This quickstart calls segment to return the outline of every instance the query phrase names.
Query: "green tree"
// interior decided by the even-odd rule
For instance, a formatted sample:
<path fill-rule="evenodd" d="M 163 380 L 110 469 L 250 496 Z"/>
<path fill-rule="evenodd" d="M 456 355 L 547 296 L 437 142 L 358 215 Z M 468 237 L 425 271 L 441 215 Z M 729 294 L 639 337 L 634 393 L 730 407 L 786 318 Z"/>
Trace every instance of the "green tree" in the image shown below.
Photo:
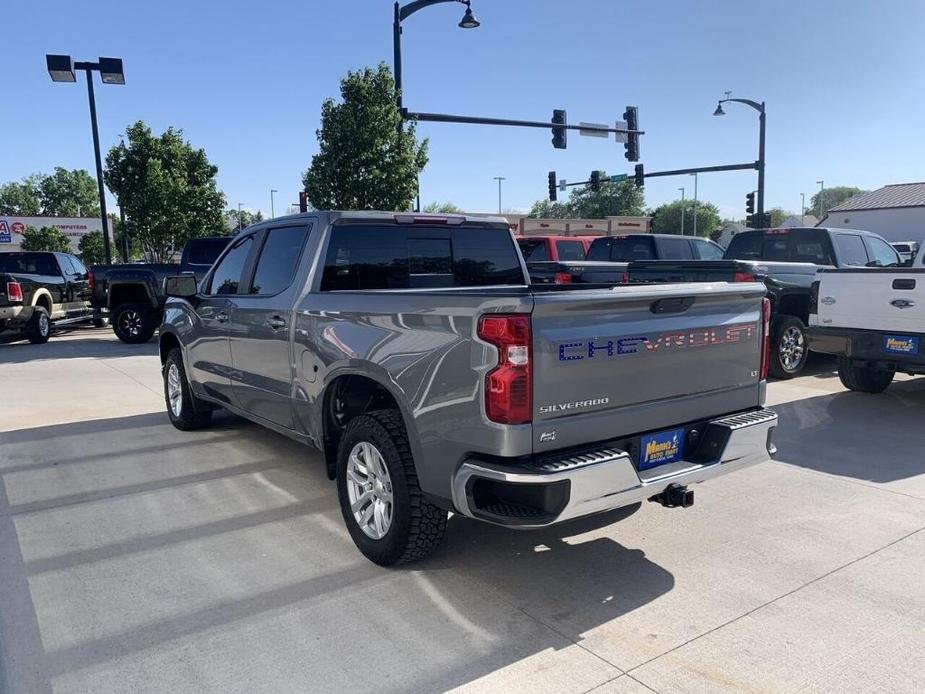
<path fill-rule="evenodd" d="M 97 217 L 100 213 L 98 189 L 96 179 L 83 169 L 68 170 L 62 167 L 55 167 L 54 173 L 41 177 L 39 185 L 39 193 L 43 215 Z"/>
<path fill-rule="evenodd" d="M 79 253 L 84 265 L 101 264 L 105 262 L 104 239 L 102 232 L 98 230 L 94 230 L 82 236 L 78 244 Z"/>
<path fill-rule="evenodd" d="M 233 235 L 238 233 L 243 229 L 263 220 L 262 214 L 259 210 L 253 213 L 246 210 L 230 209 L 225 211 L 224 215 L 226 222 L 224 229 L 217 233 L 220 235 Z"/>
<path fill-rule="evenodd" d="M 217 167 L 210 163 L 203 149 L 196 149 L 182 137 L 182 130 L 170 127 L 159 137 L 141 120 L 126 129 L 127 144 L 123 142 L 109 150 L 106 161 L 105 181 L 117 198 L 126 216 L 125 230 L 135 249 L 142 249 L 155 263 L 167 260 L 191 238 L 223 233 L 226 229 L 223 213 L 226 198 L 216 187 Z"/>
<path fill-rule="evenodd" d="M 608 216 L 638 216 L 644 214 L 644 193 L 631 181 L 613 182 L 606 180 L 606 173 L 602 172 L 602 181 L 598 191 L 592 191 L 589 186 L 573 188 L 567 201 L 555 202 L 544 200 L 536 201 L 528 216 L 540 218 L 574 218 L 601 219 Z"/>
<path fill-rule="evenodd" d="M 70 252 L 70 245 L 68 237 L 58 229 L 50 226 L 36 227 L 26 227 L 22 237 L 21 248 L 25 251 L 40 251 L 63 252 Z"/>
<path fill-rule="evenodd" d="M 396 106 L 396 89 L 390 68 L 383 62 L 378 67 L 348 72 L 341 82 L 341 104 L 329 98 L 322 104 L 321 127 L 316 133 L 319 143 L 319 151 L 312 159 L 311 166 L 303 175 L 304 188 L 313 207 L 317 209 L 408 210 L 417 191 L 417 179 L 427 162 L 427 140 L 417 143 L 414 124 L 408 124 L 402 134 L 397 133 L 401 118 Z"/>
<path fill-rule="evenodd" d="M 31 216 L 38 215 L 41 211 L 41 205 L 39 193 L 39 188 L 42 176 L 38 174 L 34 174 L 25 178 L 20 182 L 10 182 L 0 185 L 0 214 L 22 216 Z"/>
<path fill-rule="evenodd" d="M 780 227 L 789 217 L 794 216 L 794 213 L 787 211 L 780 207 L 773 207 L 766 211 L 770 218 L 769 221 L 770 227 Z"/>
<path fill-rule="evenodd" d="M 681 234 L 681 226 L 682 208 L 684 212 L 684 232 L 689 235 L 693 233 L 695 208 L 694 200 L 676 200 L 657 207 L 649 212 L 652 218 L 651 227 L 652 233 L 667 234 Z M 699 201 L 696 205 L 697 235 L 709 238 L 720 229 L 722 224 L 718 209 L 713 203 Z"/>
<path fill-rule="evenodd" d="M 426 213 L 458 214 L 464 214 L 464 211 L 458 206 L 453 203 L 448 201 L 448 202 L 441 203 L 433 202 L 428 204 L 423 207 L 422 211 Z"/>
<path fill-rule="evenodd" d="M 834 187 L 826 188 L 822 191 L 815 194 L 811 197 L 811 205 L 807 210 L 807 214 L 811 214 L 821 220 L 829 210 L 850 198 L 868 191 L 856 187 L 844 186 L 836 186 Z"/>

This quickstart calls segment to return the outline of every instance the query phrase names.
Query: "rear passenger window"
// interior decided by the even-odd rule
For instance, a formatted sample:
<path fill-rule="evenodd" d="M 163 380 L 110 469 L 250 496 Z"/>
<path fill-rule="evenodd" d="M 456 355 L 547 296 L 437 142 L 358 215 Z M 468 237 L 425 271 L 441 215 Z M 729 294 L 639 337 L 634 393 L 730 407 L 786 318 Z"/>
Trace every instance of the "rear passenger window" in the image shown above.
<path fill-rule="evenodd" d="M 549 260 L 547 249 L 547 245 L 545 240 L 521 240 L 518 243 L 525 260 L 529 262 L 541 262 Z"/>
<path fill-rule="evenodd" d="M 835 234 L 834 241 L 841 264 L 847 266 L 866 266 L 869 260 L 864 245 L 863 241 L 859 235 L 849 234 Z"/>
<path fill-rule="evenodd" d="M 693 246 L 697 257 L 703 260 L 718 260 L 723 258 L 724 252 L 722 248 L 715 244 L 702 239 L 692 239 Z"/>
<path fill-rule="evenodd" d="M 559 259 L 560 260 L 570 261 L 574 260 L 581 261 L 585 260 L 585 255 L 583 245 L 580 241 L 563 241 L 556 241 L 556 247 Z"/>
<path fill-rule="evenodd" d="M 685 260 L 694 258 L 687 238 L 679 237 L 677 238 L 662 238 L 658 240 L 659 250 L 659 258 L 665 260 Z"/>
<path fill-rule="evenodd" d="M 415 227 L 411 229 L 387 226 L 339 225 L 332 229 L 321 285 L 322 291 L 484 286 L 509 284 L 521 285 L 525 282 L 518 254 L 508 232 L 494 229 L 456 229 Z"/>
<path fill-rule="evenodd" d="M 260 254 L 249 294 L 273 295 L 285 290 L 292 283 L 306 237 L 310 228 L 306 226 L 293 226 L 269 229 Z"/>

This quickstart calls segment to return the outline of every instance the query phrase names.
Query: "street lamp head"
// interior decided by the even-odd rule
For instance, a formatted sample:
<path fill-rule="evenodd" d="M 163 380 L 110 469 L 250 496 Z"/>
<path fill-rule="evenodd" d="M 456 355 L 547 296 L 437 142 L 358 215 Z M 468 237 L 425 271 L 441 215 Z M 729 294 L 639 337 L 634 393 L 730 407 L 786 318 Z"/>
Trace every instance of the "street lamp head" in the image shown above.
<path fill-rule="evenodd" d="M 125 83 L 122 61 L 120 58 L 109 58 L 99 57 L 99 68 L 102 82 L 106 84 L 113 84 L 124 85 Z"/>
<path fill-rule="evenodd" d="M 467 3 L 467 8 L 462 19 L 458 24 L 459 28 L 468 29 L 480 27 L 480 23 L 474 15 L 468 2 Z"/>
<path fill-rule="evenodd" d="M 51 78 L 55 82 L 76 82 L 76 77 L 74 70 L 73 62 L 70 56 L 64 55 L 54 55 L 46 54 L 46 61 L 47 69 Z"/>
<path fill-rule="evenodd" d="M 713 116 L 721 116 L 725 115 L 725 112 L 722 107 L 722 103 L 718 102 L 717 106 L 714 112 L 713 111 Z"/>

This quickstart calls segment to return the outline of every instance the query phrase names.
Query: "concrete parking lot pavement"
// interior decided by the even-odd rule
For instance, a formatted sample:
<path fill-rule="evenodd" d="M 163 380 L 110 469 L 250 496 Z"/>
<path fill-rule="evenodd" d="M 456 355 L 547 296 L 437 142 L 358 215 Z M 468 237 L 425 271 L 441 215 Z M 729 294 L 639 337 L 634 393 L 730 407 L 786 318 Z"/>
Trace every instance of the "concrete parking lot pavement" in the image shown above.
<path fill-rule="evenodd" d="M 335 494 L 315 452 L 233 416 L 221 413 L 207 432 L 183 433 L 171 428 L 164 413 L 156 345 L 122 345 L 107 330 L 77 330 L 39 346 L 16 342 L 0 348 L 0 692 L 210 692 L 419 691 L 642 692 L 925 691 L 925 433 L 921 427 L 925 379 L 902 379 L 881 396 L 846 393 L 825 360 L 795 381 L 771 383 L 768 394 L 780 416 L 778 460 L 699 485 L 694 508 L 669 510 L 653 505 L 540 532 L 515 532 L 452 517 L 441 549 L 428 561 L 392 571 L 376 567 L 357 554 L 344 528 Z"/>

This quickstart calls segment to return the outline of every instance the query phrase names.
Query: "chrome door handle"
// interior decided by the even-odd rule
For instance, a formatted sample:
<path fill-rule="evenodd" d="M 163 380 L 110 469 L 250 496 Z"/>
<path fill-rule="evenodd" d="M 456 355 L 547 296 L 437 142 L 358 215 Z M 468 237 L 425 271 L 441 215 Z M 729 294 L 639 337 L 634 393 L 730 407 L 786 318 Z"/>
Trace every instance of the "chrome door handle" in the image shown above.
<path fill-rule="evenodd" d="M 223 311 L 216 314 L 215 319 L 219 322 L 223 323 L 228 321 L 230 319 L 229 318 L 228 314 Z"/>
<path fill-rule="evenodd" d="M 278 330 L 286 327 L 286 321 L 278 316 L 273 316 L 267 320 L 269 326 L 275 330 Z"/>

